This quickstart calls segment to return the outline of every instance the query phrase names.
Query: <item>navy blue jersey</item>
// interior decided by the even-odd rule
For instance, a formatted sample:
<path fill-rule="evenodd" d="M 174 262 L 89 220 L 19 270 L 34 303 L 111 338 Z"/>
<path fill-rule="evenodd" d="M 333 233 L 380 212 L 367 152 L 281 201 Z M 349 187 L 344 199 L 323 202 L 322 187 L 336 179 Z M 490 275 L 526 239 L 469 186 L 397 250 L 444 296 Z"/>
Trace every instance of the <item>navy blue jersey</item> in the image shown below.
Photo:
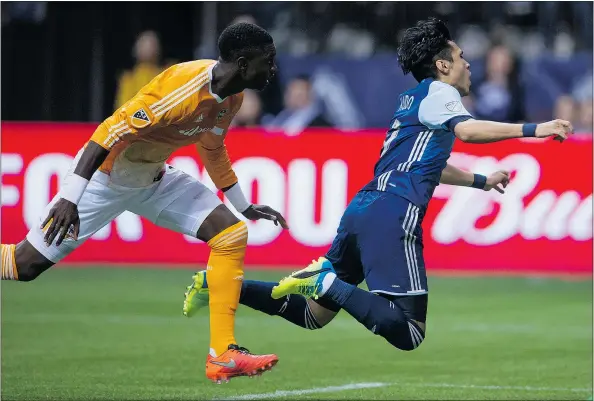
<path fill-rule="evenodd" d="M 459 92 L 453 87 L 445 83 L 431 79 L 425 79 L 414 88 L 400 95 L 398 108 L 394 115 L 374 171 L 374 179 L 362 189 L 389 192 L 405 198 L 415 205 L 424 209 L 427 205 L 446 165 L 452 149 L 455 138 L 453 127 L 459 122 L 472 118 L 470 114 L 463 106 Z"/>

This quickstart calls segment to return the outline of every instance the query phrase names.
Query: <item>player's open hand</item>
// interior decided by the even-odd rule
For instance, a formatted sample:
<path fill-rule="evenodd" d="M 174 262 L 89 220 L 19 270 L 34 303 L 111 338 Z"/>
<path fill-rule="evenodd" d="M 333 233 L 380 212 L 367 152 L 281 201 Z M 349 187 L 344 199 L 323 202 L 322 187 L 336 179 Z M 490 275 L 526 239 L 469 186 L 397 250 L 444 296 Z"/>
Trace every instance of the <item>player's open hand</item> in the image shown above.
<path fill-rule="evenodd" d="M 538 138 L 555 137 L 552 139 L 562 142 L 567 138 L 569 134 L 573 133 L 573 126 L 569 121 L 558 119 L 551 121 L 537 125 L 535 136 Z"/>
<path fill-rule="evenodd" d="M 510 179 L 510 173 L 504 170 L 500 170 L 488 176 L 485 186 L 483 189 L 485 191 L 489 191 L 492 189 L 494 189 L 502 194 L 506 193 L 504 189 L 505 189 L 509 183 Z"/>
<path fill-rule="evenodd" d="M 278 212 L 268 206 L 262 205 L 257 205 L 253 204 L 246 210 L 242 213 L 246 218 L 250 220 L 254 220 L 265 219 L 273 221 L 275 225 L 280 224 L 283 229 L 288 229 L 288 225 L 286 221 L 282 215 Z"/>
<path fill-rule="evenodd" d="M 77 240 L 80 226 L 79 216 L 77 206 L 73 203 L 67 200 L 60 198 L 52 208 L 41 226 L 42 231 L 50 223 L 46 230 L 44 239 L 47 246 L 51 245 L 57 235 L 56 247 L 60 245 L 67 235 L 69 235 L 75 240 Z"/>

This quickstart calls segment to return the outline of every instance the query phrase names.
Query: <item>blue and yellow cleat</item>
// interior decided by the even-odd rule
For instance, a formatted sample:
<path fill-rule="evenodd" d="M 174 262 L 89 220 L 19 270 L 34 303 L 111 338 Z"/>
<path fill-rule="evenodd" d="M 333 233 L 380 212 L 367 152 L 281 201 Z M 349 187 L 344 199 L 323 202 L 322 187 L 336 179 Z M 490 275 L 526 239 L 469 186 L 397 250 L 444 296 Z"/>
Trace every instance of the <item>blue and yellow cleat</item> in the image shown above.
<path fill-rule="evenodd" d="M 193 281 L 192 285 L 188 286 L 185 295 L 183 310 L 183 314 L 187 317 L 193 316 L 197 311 L 209 305 L 209 293 L 205 270 L 198 272 L 192 277 Z"/>
<path fill-rule="evenodd" d="M 308 298 L 312 298 L 317 299 L 320 293 L 323 289 L 324 278 L 329 274 L 336 274 L 332 264 L 326 258 L 322 257 L 315 261 L 315 260 L 306 268 L 293 273 L 289 276 L 281 280 L 277 286 L 273 287 L 271 295 L 273 299 L 279 299 L 290 294 L 298 294 Z"/>

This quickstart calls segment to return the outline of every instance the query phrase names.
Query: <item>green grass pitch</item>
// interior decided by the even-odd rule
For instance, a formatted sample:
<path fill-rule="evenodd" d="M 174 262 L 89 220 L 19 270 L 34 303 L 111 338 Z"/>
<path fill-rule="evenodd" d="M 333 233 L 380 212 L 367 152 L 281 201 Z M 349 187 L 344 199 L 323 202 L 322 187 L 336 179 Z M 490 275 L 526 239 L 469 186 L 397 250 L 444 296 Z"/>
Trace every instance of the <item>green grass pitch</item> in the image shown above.
<path fill-rule="evenodd" d="M 2 400 L 126 400 L 221 399 L 239 397 L 245 399 L 519 399 L 568 399 L 586 400 L 592 396 L 592 281 L 567 281 L 551 279 L 475 277 L 431 277 L 427 339 L 414 353 L 395 350 L 381 338 L 373 335 L 344 312 L 323 330 L 309 331 L 296 327 L 277 317 L 272 317 L 241 307 L 238 311 L 236 331 L 239 343 L 255 352 L 278 353 L 280 361 L 274 370 L 256 379 L 238 378 L 225 385 L 211 384 L 204 376 L 204 363 L 208 346 L 208 318 L 206 314 L 188 320 L 181 315 L 183 291 L 191 275 L 189 270 L 98 268 L 59 268 L 48 272 L 32 283 L 2 282 Z M 260 271 L 249 269 L 245 274 L 248 279 L 276 280 L 286 271 Z"/>

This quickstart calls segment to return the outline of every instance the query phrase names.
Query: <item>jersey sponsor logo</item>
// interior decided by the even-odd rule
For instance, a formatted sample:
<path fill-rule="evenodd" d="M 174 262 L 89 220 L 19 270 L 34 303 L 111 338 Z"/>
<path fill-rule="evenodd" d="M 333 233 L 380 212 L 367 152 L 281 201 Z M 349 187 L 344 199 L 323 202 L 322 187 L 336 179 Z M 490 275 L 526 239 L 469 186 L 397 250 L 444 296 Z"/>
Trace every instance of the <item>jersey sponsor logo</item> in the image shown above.
<path fill-rule="evenodd" d="M 211 131 L 214 127 L 199 127 L 199 126 L 194 128 L 185 130 L 179 130 L 179 134 L 186 136 L 193 136 L 200 133 L 205 132 Z"/>
<path fill-rule="evenodd" d="M 218 114 L 216 118 L 217 123 L 221 122 L 221 121 L 226 114 L 227 114 L 228 110 L 229 109 L 222 109 Z"/>
<path fill-rule="evenodd" d="M 204 118 L 203 113 L 201 113 L 194 121 L 194 122 L 199 123 L 201 123 L 202 122 Z"/>
<path fill-rule="evenodd" d="M 460 101 L 451 101 L 451 102 L 445 104 L 446 107 L 449 111 L 454 113 L 459 112 L 462 110 L 462 105 Z"/>
<path fill-rule="evenodd" d="M 151 121 L 148 115 L 145 110 L 141 108 L 134 113 L 131 118 L 131 125 L 136 128 L 143 128 L 147 126 L 151 123 Z"/>

